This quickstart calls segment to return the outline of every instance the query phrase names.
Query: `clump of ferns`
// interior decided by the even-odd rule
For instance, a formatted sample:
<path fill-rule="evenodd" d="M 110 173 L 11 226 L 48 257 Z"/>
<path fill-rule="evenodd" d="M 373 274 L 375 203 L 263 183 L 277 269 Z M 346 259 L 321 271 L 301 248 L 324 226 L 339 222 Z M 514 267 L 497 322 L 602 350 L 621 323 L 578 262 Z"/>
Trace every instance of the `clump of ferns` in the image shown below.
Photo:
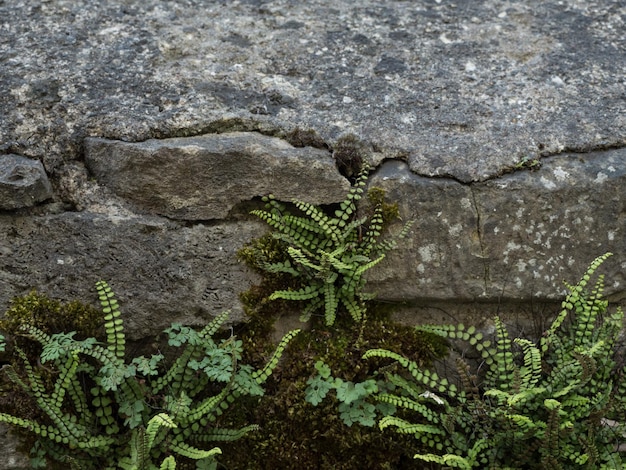
<path fill-rule="evenodd" d="M 495 337 L 489 340 L 474 328 L 461 325 L 430 325 L 416 327 L 421 331 L 433 333 L 447 339 L 465 341 L 479 353 L 485 372 L 481 379 L 470 373 L 470 366 L 463 358 L 457 359 L 458 385 L 432 371 L 422 369 L 415 363 L 396 353 L 382 349 L 369 350 L 364 357 L 393 359 L 402 372 L 387 372 L 387 381 L 397 389 L 392 393 L 380 393 L 374 397 L 380 402 L 392 405 L 405 413 L 404 417 L 386 416 L 379 421 L 380 429 L 392 428 L 401 433 L 412 435 L 431 452 L 415 454 L 415 458 L 441 465 L 447 468 L 571 469 L 575 468 L 604 469 L 626 468 L 626 457 L 623 453 L 626 440 L 626 368 L 615 360 L 619 341 L 624 325 L 624 313 L 618 308 L 612 311 L 603 295 L 603 275 L 590 285 L 591 277 L 610 253 L 595 259 L 576 286 L 567 285 L 569 292 L 558 315 L 537 343 L 520 337 L 511 340 L 503 321 L 495 317 Z"/>
<path fill-rule="evenodd" d="M 363 196 L 367 182 L 369 169 L 365 167 L 361 172 L 345 198 L 331 216 L 315 205 L 297 200 L 292 202 L 298 211 L 298 215 L 289 212 L 286 205 L 277 201 L 272 195 L 262 198 L 266 204 L 265 210 L 255 210 L 251 212 L 264 221 L 273 229 L 272 236 L 285 246 L 288 258 L 278 261 L 260 258 L 256 263 L 266 272 L 272 274 L 286 274 L 295 279 L 300 287 L 276 290 L 269 296 L 270 300 L 281 299 L 305 302 L 300 320 L 308 321 L 315 312 L 323 312 L 326 325 L 333 325 L 339 308 L 345 309 L 355 322 L 362 322 L 366 311 L 366 302 L 375 296 L 365 292 L 365 273 L 383 260 L 387 252 L 396 246 L 398 238 L 405 237 L 412 223 L 408 222 L 396 237 L 386 240 L 379 240 L 386 222 L 384 217 L 389 208 L 379 200 L 373 200 L 374 206 L 371 215 L 360 215 L 357 205 Z"/>
<path fill-rule="evenodd" d="M 25 295 L 11 299 L 9 307 L 0 321 L 0 329 L 6 336 L 6 350 L 0 354 L 0 361 L 4 364 L 12 362 L 17 374 L 25 374 L 26 372 L 15 349 L 16 345 L 25 354 L 31 363 L 37 362 L 41 351 L 41 346 L 38 342 L 23 335 L 22 326 L 26 323 L 33 325 L 50 335 L 67 331 L 76 331 L 75 337 L 79 339 L 93 337 L 104 341 L 105 334 L 102 322 L 102 312 L 94 306 L 77 301 L 62 302 L 34 290 Z M 0 374 L 0 412 L 10 412 L 20 409 L 20 415 L 25 418 L 38 419 L 45 416 L 27 394 L 4 374 Z M 34 441 L 26 431 L 18 432 L 20 439 L 20 449 L 30 450 Z M 45 385 L 52 384 L 55 378 L 49 368 L 39 368 L 41 379 Z"/>
<path fill-rule="evenodd" d="M 285 336 L 265 366 L 257 370 L 239 363 L 242 354 L 241 342 L 234 337 L 227 337 L 218 342 L 214 337 L 229 314 L 221 314 L 199 331 L 174 323 L 166 332 L 169 346 L 182 348 L 167 368 L 163 354 L 135 357 L 129 363 L 125 357 L 125 333 L 119 306 L 110 287 L 103 280 L 96 285 L 104 315 L 106 343 L 102 344 L 92 337 L 82 340 L 74 339 L 75 332 L 50 334 L 31 324 L 23 324 L 23 333 L 42 344 L 39 360 L 34 365 L 20 348 L 16 348 L 26 374 L 22 377 L 16 368 L 4 366 L 5 373 L 29 395 L 46 416 L 45 420 L 30 419 L 0 412 L 0 421 L 28 431 L 37 438 L 31 453 L 32 468 L 41 468 L 55 462 L 82 469 L 175 469 L 178 460 L 184 464 L 195 461 L 198 469 L 216 468 L 215 456 L 222 452 L 211 443 L 238 439 L 257 427 L 253 424 L 237 429 L 221 429 L 216 426 L 217 418 L 242 395 L 261 396 L 263 392 L 262 385 L 272 372 L 286 346 L 298 331 L 292 331 Z M 47 387 L 41 375 L 42 368 L 53 372 L 54 379 Z"/>

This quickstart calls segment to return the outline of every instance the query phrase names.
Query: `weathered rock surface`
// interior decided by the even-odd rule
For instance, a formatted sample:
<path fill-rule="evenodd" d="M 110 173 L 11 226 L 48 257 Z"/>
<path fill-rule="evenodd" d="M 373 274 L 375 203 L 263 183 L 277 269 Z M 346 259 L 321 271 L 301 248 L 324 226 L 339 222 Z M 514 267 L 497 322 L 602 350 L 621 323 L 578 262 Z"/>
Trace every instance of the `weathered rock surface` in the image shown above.
<path fill-rule="evenodd" d="M 198 325 L 226 310 L 232 310 L 231 321 L 240 321 L 243 315 L 237 296 L 249 287 L 254 277 L 236 261 L 235 252 L 264 229 L 258 222 L 234 222 L 218 225 L 195 224 L 189 227 L 179 226 L 161 218 L 118 216 L 83 211 L 28 217 L 0 216 L 0 253 L 2 257 L 0 272 L 0 289 L 3 305 L 8 305 L 9 295 L 29 292 L 34 288 L 51 296 L 64 299 L 79 299 L 96 304 L 95 283 L 101 279 L 107 280 L 118 296 L 130 337 L 137 339 L 157 334 L 174 321 Z"/>
<path fill-rule="evenodd" d="M 27 158 L 17 155 L 10 155 L 0 156 L 0 210 L 11 210 L 33 206 L 52 197 L 52 188 L 45 171 L 40 161 Z"/>
<path fill-rule="evenodd" d="M 4 470 L 27 470 L 32 468 L 29 460 L 27 456 L 20 453 L 15 452 L 15 448 L 19 445 L 18 437 L 11 433 L 11 429 L 3 423 L 0 423 L 0 455 L 2 455 L 2 459 L 0 459 L 0 467 Z"/>
<path fill-rule="evenodd" d="M 290 0 L 221 2 L 188 0 L 174 3 L 148 0 L 131 5 L 122 1 L 100 2 L 89 6 L 56 0 L 49 2 L 14 1 L 1 3 L 0 74 L 4 92 L 0 98 L 0 141 L 16 153 L 38 157 L 51 172 L 68 159 L 79 158 L 85 135 L 134 141 L 229 130 L 259 130 L 277 135 L 296 126 L 314 128 L 329 144 L 346 131 L 355 133 L 383 156 L 408 158 L 412 171 L 425 175 L 447 175 L 465 181 L 486 179 L 526 157 L 549 156 L 567 151 L 595 149 L 626 145 L 626 97 L 624 93 L 626 6 L 619 0 L 502 2 L 498 0 L 394 2 L 317 0 L 299 3 Z"/>
<path fill-rule="evenodd" d="M 391 199 L 399 201 L 402 217 L 417 221 L 411 235 L 380 269 L 371 271 L 372 279 L 383 298 L 408 299 L 456 299 L 497 301 L 511 299 L 557 299 L 565 292 L 563 281 L 575 283 L 595 257 L 608 251 L 614 252 L 618 258 L 606 263 L 603 269 L 609 280 L 606 291 L 623 298 L 626 285 L 624 271 L 626 199 L 624 195 L 626 184 L 626 148 L 586 154 L 565 154 L 543 160 L 542 167 L 533 171 L 517 171 L 489 181 L 466 184 L 447 178 L 426 178 L 412 173 L 405 162 L 391 161 L 384 163 L 371 180 L 371 184 L 386 189 Z"/>
<path fill-rule="evenodd" d="M 87 139 L 85 159 L 88 170 L 102 183 L 112 190 L 115 194 L 136 204 L 149 212 L 177 219 L 192 220 L 223 219 L 239 203 L 272 193 L 279 199 L 289 201 L 297 197 L 315 204 L 328 204 L 341 200 L 350 187 L 349 182 L 336 171 L 334 161 L 328 152 L 310 147 L 295 148 L 282 139 L 244 132 L 207 135 L 197 137 L 150 140 L 139 143 L 129 143 L 99 139 Z"/>
<path fill-rule="evenodd" d="M 281 199 L 328 203 L 341 200 L 348 184 L 331 159 L 341 137 L 352 133 L 376 169 L 371 184 L 384 187 L 399 204 L 403 218 L 417 220 L 410 237 L 371 274 L 372 286 L 384 300 L 410 300 L 404 318 L 445 319 L 442 305 L 458 316 L 477 316 L 484 305 L 507 301 L 512 315 L 533 315 L 530 300 L 549 301 L 562 295 L 564 279 L 575 283 L 591 259 L 609 250 L 616 256 L 604 266 L 609 291 L 617 300 L 625 298 L 626 233 L 626 5 L 620 0 L 502 2 L 498 0 L 452 2 L 436 0 L 381 2 L 262 0 L 219 2 L 208 0 L 91 2 L 88 9 L 78 1 L 0 1 L 0 298 L 0 307 L 33 288 L 62 299 L 95 300 L 93 285 L 98 279 L 108 279 L 118 295 L 131 337 L 151 336 L 174 320 L 195 325 L 228 308 L 241 320 L 237 296 L 256 279 L 236 258 L 235 251 L 266 228 L 247 214 L 259 196 L 271 192 Z M 313 130 L 317 136 L 294 141 L 293 130 Z"/>

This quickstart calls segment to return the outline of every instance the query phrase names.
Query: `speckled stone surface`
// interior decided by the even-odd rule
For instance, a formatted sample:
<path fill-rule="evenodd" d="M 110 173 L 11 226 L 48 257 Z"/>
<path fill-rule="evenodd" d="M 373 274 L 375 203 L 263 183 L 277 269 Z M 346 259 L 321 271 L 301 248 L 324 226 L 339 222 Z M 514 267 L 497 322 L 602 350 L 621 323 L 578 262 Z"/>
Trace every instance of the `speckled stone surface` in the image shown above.
<path fill-rule="evenodd" d="M 447 175 L 465 182 L 488 179 L 526 158 L 626 145 L 626 43 L 625 4 L 620 1 L 541 1 L 509 2 L 490 0 L 455 2 L 440 0 L 404 1 L 259 1 L 97 2 L 52 0 L 0 2 L 0 78 L 4 91 L 0 99 L 0 141 L 5 148 L 43 160 L 48 171 L 60 170 L 64 161 L 80 157 L 82 140 L 85 135 L 131 140 L 191 134 L 219 130 L 256 130 L 277 135 L 296 126 L 314 129 L 330 144 L 343 133 L 354 133 L 371 146 L 376 158 L 400 157 L 408 161 L 413 172 L 424 175 Z"/>

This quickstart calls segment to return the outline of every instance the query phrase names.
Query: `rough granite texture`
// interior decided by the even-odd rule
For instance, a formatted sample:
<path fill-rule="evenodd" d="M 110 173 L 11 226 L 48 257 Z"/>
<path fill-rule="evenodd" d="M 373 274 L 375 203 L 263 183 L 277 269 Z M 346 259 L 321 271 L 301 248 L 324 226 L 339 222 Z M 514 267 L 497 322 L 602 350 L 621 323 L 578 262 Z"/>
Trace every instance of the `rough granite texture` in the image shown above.
<path fill-rule="evenodd" d="M 53 195 L 51 186 L 43 166 L 40 161 L 16 155 L 7 154 L 0 157 L 0 210 L 10 210 L 31 207 L 52 197 Z"/>
<path fill-rule="evenodd" d="M 403 157 L 417 174 L 449 176 L 466 182 L 490 178 L 524 158 L 626 145 L 626 98 L 625 91 L 626 7 L 621 0 L 503 2 L 499 0 L 459 1 L 295 1 L 291 0 L 203 1 L 86 2 L 50 0 L 0 2 L 2 82 L 0 140 L 7 149 L 41 159 L 49 172 L 62 171 L 64 161 L 80 158 L 85 135 L 136 141 L 148 138 L 197 134 L 207 131 L 257 129 L 274 134 L 297 126 L 314 128 L 329 143 L 347 131 L 358 135 L 384 157 Z"/>
<path fill-rule="evenodd" d="M 243 319 L 237 295 L 258 280 L 234 256 L 243 243 L 262 233 L 265 226 L 247 214 L 265 193 L 323 204 L 341 200 L 351 175 L 335 167 L 342 137 L 351 134 L 362 154 L 375 167 L 371 184 L 384 187 L 400 207 L 401 217 L 417 221 L 405 244 L 371 272 L 371 287 L 384 299 L 409 301 L 400 314 L 404 321 L 449 321 L 466 315 L 481 322 L 506 302 L 510 317 L 535 315 L 534 302 L 551 302 L 563 295 L 563 281 L 576 282 L 591 259 L 609 250 L 616 254 L 606 265 L 607 290 L 616 301 L 626 299 L 626 6 L 622 0 L 523 1 L 481 0 L 452 2 L 445 0 L 395 1 L 302 0 L 181 1 L 0 0 L 0 309 L 14 296 L 36 289 L 62 299 L 94 300 L 93 283 L 106 278 L 117 291 L 131 338 L 151 336 L 173 321 L 199 325 L 223 309 L 233 309 L 233 320 Z M 12 457 L 0 460 L 0 469 L 25 467 Z"/>
<path fill-rule="evenodd" d="M 621 1 L 549 2 L 504 2 L 492 0 L 453 3 L 439 0 L 414 2 L 272 1 L 107 2 L 96 4 L 57 0 L 44 2 L 0 2 L 0 79 L 5 91 L 0 97 L 0 155 L 5 169 L 22 156 L 35 167 L 40 161 L 53 191 L 45 192 L 35 184 L 2 198 L 0 302 L 34 287 L 65 298 L 89 298 L 94 279 L 110 276 L 139 325 L 148 324 L 157 302 L 163 311 L 201 311 L 195 296 L 211 276 L 231 281 L 228 300 L 255 280 L 234 258 L 235 250 L 263 227 L 246 216 L 246 207 L 274 187 L 281 197 L 332 203 L 348 185 L 332 164 L 333 149 L 341 135 L 354 134 L 390 195 L 400 202 L 403 217 L 418 219 L 410 241 L 377 273 L 371 273 L 382 298 L 470 300 L 557 298 L 564 279 L 574 281 L 592 257 L 610 249 L 618 254 L 609 267 L 611 292 L 620 297 L 623 291 L 624 235 L 624 148 L 626 144 L 626 7 Z M 291 147 L 289 133 L 297 128 L 314 130 L 318 138 Z M 203 252 L 218 253 L 217 243 L 223 256 L 200 268 Z"/>

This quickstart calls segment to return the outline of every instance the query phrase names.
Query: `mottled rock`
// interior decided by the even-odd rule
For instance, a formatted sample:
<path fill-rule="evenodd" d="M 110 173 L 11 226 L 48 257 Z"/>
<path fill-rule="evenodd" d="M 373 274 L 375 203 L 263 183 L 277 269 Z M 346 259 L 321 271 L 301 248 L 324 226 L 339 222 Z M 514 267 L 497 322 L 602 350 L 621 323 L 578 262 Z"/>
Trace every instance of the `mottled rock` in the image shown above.
<path fill-rule="evenodd" d="M 222 311 L 231 310 L 231 321 L 242 321 L 242 309 L 238 297 L 239 293 L 246 290 L 256 278 L 236 258 L 236 251 L 264 229 L 258 221 L 246 221 L 217 225 L 196 224 L 189 227 L 180 226 L 161 218 L 100 214 L 84 211 L 34 217 L 18 217 L 0 216 L 0 304 L 7 306 L 11 297 L 34 289 L 56 298 L 97 303 L 94 286 L 97 281 L 103 279 L 108 281 L 118 296 L 129 336 L 135 339 L 151 337 L 175 321 L 198 326 Z"/>
<path fill-rule="evenodd" d="M 297 198 L 316 204 L 328 204 L 342 199 L 349 187 L 349 182 L 336 170 L 334 161 L 328 152 L 308 147 L 296 149 L 283 140 L 254 133 L 241 132 L 147 141 L 139 143 L 130 143 L 100 139 L 86 139 L 86 166 L 94 176 L 116 194 L 134 203 L 145 211 L 177 219 L 194 220 L 223 219 L 239 203 L 272 193 L 279 199 L 288 201 Z"/>
<path fill-rule="evenodd" d="M 626 251 L 626 148 L 583 154 L 566 154 L 544 160 L 539 169 L 518 171 L 484 182 L 466 184 L 446 178 L 426 178 L 413 174 L 404 162 L 385 162 L 369 183 L 386 189 L 390 198 L 399 203 L 401 217 L 417 221 L 410 235 L 378 270 L 372 270 L 373 287 L 383 299 L 447 299 L 493 301 L 504 299 L 558 299 L 565 293 L 564 281 L 574 284 L 594 258 L 608 251 L 614 252 L 618 258 L 605 263 L 603 270 L 609 280 L 606 291 L 620 298 L 626 291 L 623 256 Z"/>
<path fill-rule="evenodd" d="M 488 263 L 485 291 L 489 297 L 500 296 L 508 298 L 557 298 L 565 292 L 564 281 L 575 284 L 594 257 L 609 251 L 615 253 L 617 259 L 608 260 L 602 270 L 607 279 L 607 292 L 623 297 L 626 289 L 624 258 L 626 251 L 626 148 L 583 154 L 564 154 L 543 160 L 543 166 L 535 171 L 520 171 L 480 184 L 472 185 L 480 218 L 479 228 L 485 257 Z"/>
<path fill-rule="evenodd" d="M 0 467 L 4 470 L 28 470 L 32 468 L 28 457 L 21 453 L 15 452 L 15 448 L 19 445 L 19 440 L 12 432 L 11 428 L 7 425 L 3 423 L 0 423 L 0 455 L 2 455 L 2 459 L 0 459 Z"/>
<path fill-rule="evenodd" d="M 97 2 L 86 8 L 78 3 L 55 1 L 35 3 L 19 0 L 0 4 L 3 31 L 0 42 L 2 96 L 0 100 L 0 140 L 22 147 L 20 153 L 42 159 L 51 175 L 63 161 L 80 158 L 84 135 L 134 141 L 228 130 L 258 130 L 275 135 L 298 127 L 315 129 L 328 144 L 352 131 L 386 157 L 408 156 L 411 169 L 418 174 L 448 176 L 467 182 L 488 179 L 525 157 L 541 157 L 574 150 L 586 150 L 626 145 L 626 106 L 623 79 L 626 64 L 624 26 L 625 6 L 622 0 L 596 0 L 569 2 L 534 0 L 504 3 L 499 0 L 398 2 L 317 0 L 306 2 L 276 0 L 271 2 L 241 1 L 226 8 L 219 2 L 167 2 L 147 0 L 131 5 L 122 1 Z"/>
<path fill-rule="evenodd" d="M 16 155 L 9 154 L 7 155 L 0 155 L 0 209 L 11 210 L 33 206 L 52 197 L 52 188 L 43 166 L 39 161 Z"/>
<path fill-rule="evenodd" d="M 411 220 L 415 221 L 408 238 L 399 242 L 398 249 L 390 252 L 385 261 L 369 273 L 373 283 L 371 287 L 381 298 L 393 300 L 423 298 L 438 299 L 453 297 L 458 300 L 475 298 L 483 291 L 482 249 L 477 231 L 478 218 L 471 187 L 448 178 L 429 178 L 413 174 L 404 161 L 390 161 L 384 163 L 370 180 L 370 185 L 385 189 L 388 200 L 398 203 L 401 216 L 405 221 Z"/>

